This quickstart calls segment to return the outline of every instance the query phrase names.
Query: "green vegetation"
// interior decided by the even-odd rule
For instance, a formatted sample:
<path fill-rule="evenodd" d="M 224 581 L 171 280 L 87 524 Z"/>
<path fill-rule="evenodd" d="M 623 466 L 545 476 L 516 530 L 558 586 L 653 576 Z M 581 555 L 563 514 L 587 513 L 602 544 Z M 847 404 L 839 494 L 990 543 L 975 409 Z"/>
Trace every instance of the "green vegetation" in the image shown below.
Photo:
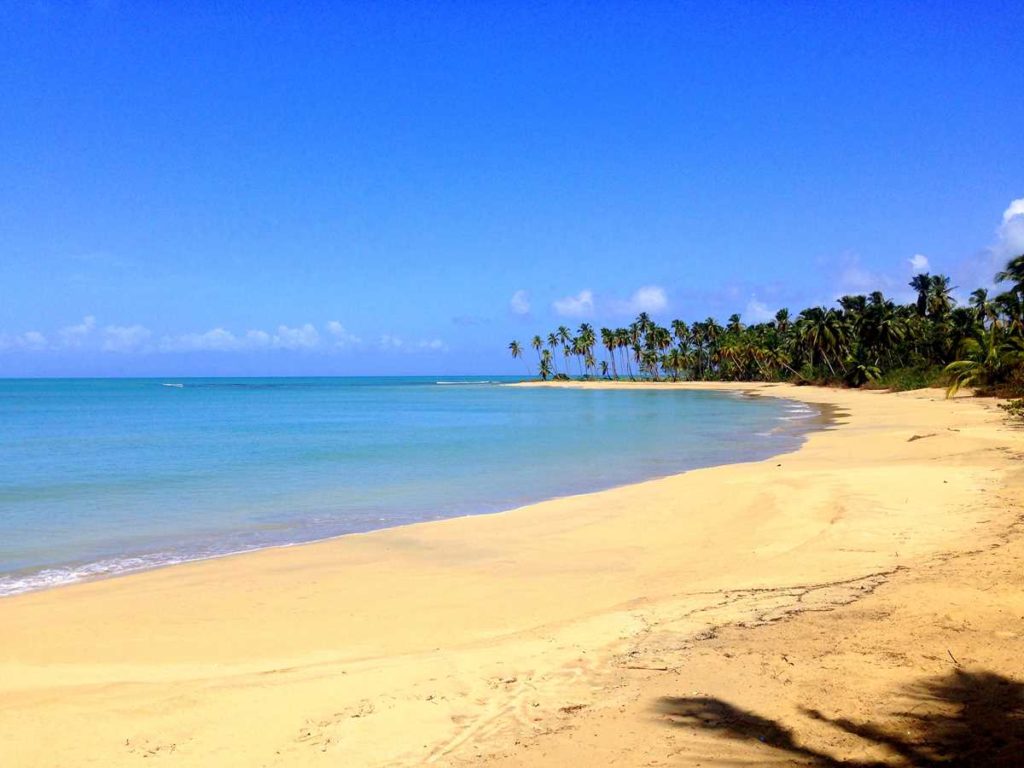
<path fill-rule="evenodd" d="M 896 389 L 947 386 L 950 395 L 965 385 L 1000 394 L 1024 393 L 1024 253 L 1010 261 L 1005 270 L 996 275 L 996 283 L 1010 283 L 1009 289 L 991 298 L 985 288 L 973 291 L 967 306 L 956 306 L 948 276 L 923 273 L 914 277 L 909 284 L 917 293 L 914 303 L 899 305 L 880 293 L 842 296 L 835 307 L 810 307 L 793 317 L 787 309 L 780 310 L 772 321 L 745 326 L 736 313 L 722 326 L 713 318 L 691 323 L 674 319 L 666 329 L 642 312 L 628 327 L 595 329 L 586 322 L 573 333 L 564 325 L 545 336 L 534 336 L 530 344 L 537 357 L 536 371 L 542 379 L 593 378 L 661 380 L 788 381 L 811 384 Z M 523 357 L 523 347 L 515 340 L 508 346 L 514 357 Z"/>

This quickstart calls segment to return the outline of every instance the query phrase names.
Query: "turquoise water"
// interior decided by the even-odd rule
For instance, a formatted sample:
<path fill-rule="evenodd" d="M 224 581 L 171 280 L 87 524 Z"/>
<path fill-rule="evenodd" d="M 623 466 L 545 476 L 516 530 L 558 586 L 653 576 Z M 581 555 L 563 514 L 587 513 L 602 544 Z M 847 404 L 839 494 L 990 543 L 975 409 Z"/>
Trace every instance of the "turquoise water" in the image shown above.
<path fill-rule="evenodd" d="M 265 546 L 294 543 L 420 521 L 502 510 L 550 497 L 601 489 L 693 468 L 760 458 L 794 448 L 802 438 L 801 422 L 815 413 L 801 404 L 716 393 L 507 388 L 476 379 L 394 378 L 310 379 L 22 380 L 0 380 L 0 595 Z"/>

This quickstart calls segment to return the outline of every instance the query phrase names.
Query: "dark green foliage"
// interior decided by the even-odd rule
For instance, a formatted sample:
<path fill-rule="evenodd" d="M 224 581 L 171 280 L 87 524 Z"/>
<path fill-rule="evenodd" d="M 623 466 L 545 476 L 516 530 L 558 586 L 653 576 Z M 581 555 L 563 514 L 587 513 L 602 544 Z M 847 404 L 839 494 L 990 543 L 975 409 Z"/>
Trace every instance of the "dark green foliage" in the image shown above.
<path fill-rule="evenodd" d="M 793 317 L 787 309 L 779 310 L 771 321 L 745 325 L 738 314 L 731 315 L 723 326 L 713 317 L 690 323 L 674 319 L 666 329 L 642 312 L 628 327 L 595 329 L 584 322 L 575 333 L 563 325 L 544 338 L 536 335 L 530 344 L 538 354 L 540 376 L 560 379 L 601 377 L 656 380 L 790 381 L 794 383 L 894 389 L 901 390 L 945 385 L 951 394 L 964 385 L 1000 395 L 1024 394 L 1024 258 L 1021 254 L 996 276 L 997 281 L 1010 282 L 1010 289 L 990 299 L 986 289 L 973 291 L 967 306 L 956 306 L 948 276 L 919 274 L 909 284 L 918 295 L 913 303 L 900 306 L 880 293 L 841 296 L 835 307 L 809 307 Z M 522 347 L 516 341 L 508 345 L 514 357 L 522 357 Z"/>

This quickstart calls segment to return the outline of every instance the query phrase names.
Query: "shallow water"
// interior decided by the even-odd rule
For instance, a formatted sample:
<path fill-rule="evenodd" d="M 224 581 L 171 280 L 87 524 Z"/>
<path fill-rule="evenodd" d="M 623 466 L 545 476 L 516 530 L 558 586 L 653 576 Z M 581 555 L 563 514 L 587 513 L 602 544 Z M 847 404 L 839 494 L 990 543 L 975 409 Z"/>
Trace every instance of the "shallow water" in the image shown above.
<path fill-rule="evenodd" d="M 537 389 L 494 386 L 501 378 L 394 378 L 87 380 L 0 380 L 0 595 L 259 547 L 295 543 L 426 520 L 497 511 L 556 496 L 591 491 L 699 467 L 757 459 L 796 448 L 816 411 L 802 404 L 722 393 L 688 391 Z"/>

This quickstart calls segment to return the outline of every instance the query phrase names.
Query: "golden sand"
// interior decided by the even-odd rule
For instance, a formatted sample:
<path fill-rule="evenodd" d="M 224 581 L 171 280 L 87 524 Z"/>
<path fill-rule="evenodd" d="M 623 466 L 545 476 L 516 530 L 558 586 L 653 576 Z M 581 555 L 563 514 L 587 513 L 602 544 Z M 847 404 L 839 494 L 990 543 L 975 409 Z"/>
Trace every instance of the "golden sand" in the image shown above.
<path fill-rule="evenodd" d="M 764 461 L 707 469 L 591 494 L 553 500 L 500 514 L 435 522 L 178 566 L 0 600 L 0 766 L 117 766 L 151 762 L 180 766 L 591 765 L 686 765 L 736 759 L 756 762 L 776 755 L 771 739 L 732 740 L 694 726 L 672 706 L 679 698 L 714 697 L 785 723 L 806 745 L 838 755 L 887 760 L 896 753 L 827 722 L 830 716 L 897 723 L 889 705 L 913 681 L 958 670 L 994 671 L 1012 681 L 1024 677 L 1024 594 L 1018 529 L 1023 433 L 1008 426 L 993 401 L 962 397 L 946 402 L 937 391 L 894 394 L 770 385 L 719 386 L 838 407 L 836 428 L 813 433 L 798 451 Z"/>

